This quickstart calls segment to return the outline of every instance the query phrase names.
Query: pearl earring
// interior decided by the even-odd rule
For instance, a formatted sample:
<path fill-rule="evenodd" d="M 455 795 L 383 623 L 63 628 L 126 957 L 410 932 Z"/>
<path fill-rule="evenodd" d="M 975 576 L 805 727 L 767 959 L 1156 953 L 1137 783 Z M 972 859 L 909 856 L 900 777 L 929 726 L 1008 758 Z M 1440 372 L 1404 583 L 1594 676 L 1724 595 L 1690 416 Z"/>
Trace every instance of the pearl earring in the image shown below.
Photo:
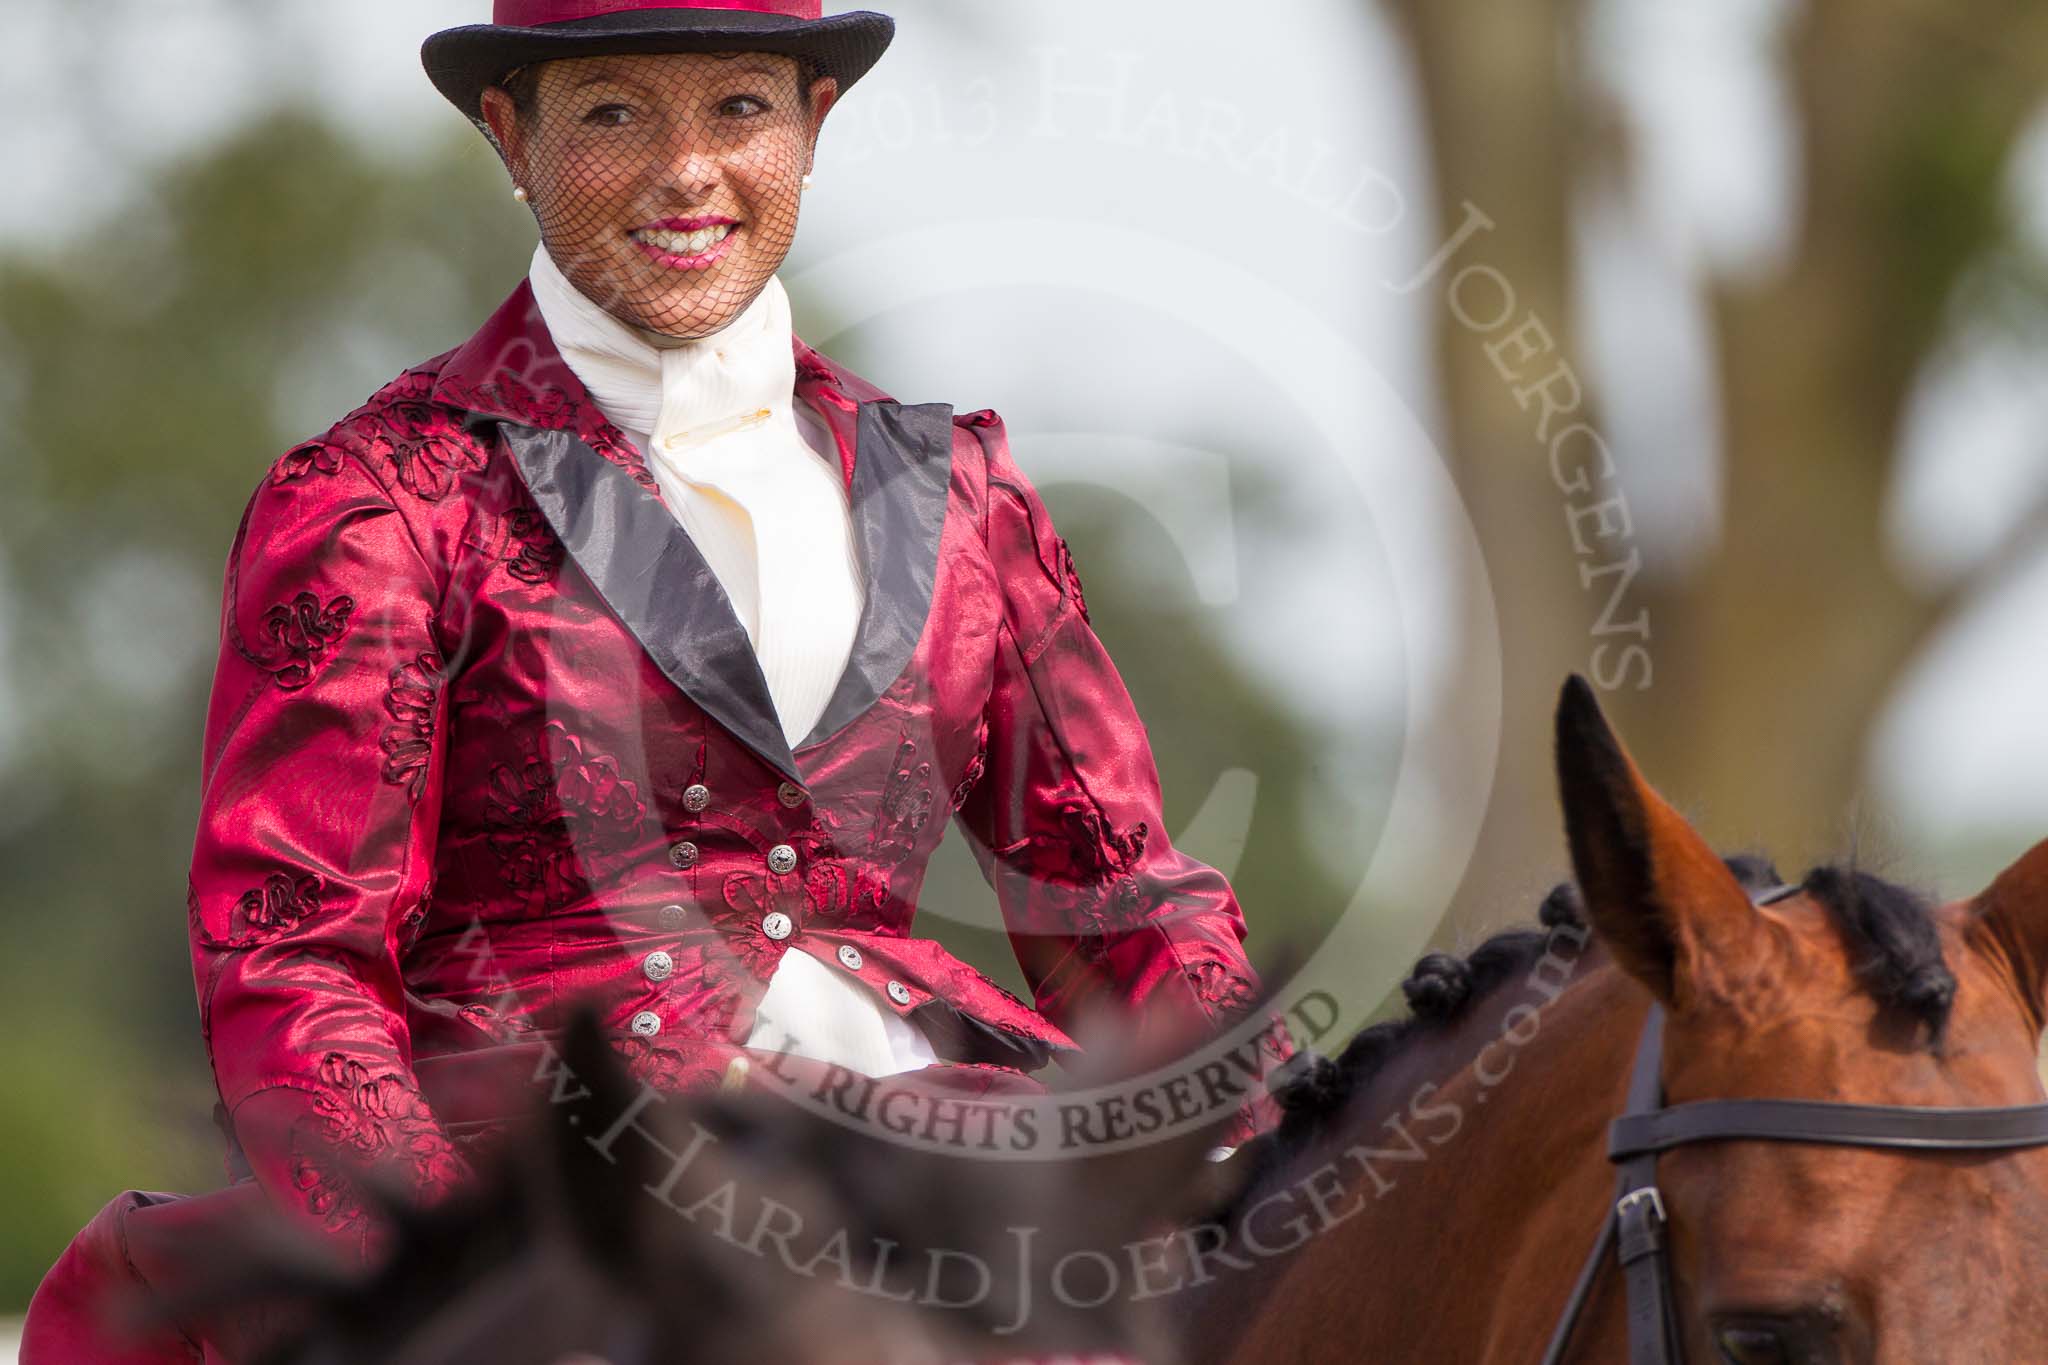
<path fill-rule="evenodd" d="M 808 188 L 812 186 L 814 182 L 814 175 L 810 173 L 805 173 L 801 181 L 803 188 Z"/>
<path fill-rule="evenodd" d="M 528 202 L 530 196 L 528 190 L 523 186 L 515 186 L 513 193 L 513 197 L 518 201 L 522 203 Z"/>

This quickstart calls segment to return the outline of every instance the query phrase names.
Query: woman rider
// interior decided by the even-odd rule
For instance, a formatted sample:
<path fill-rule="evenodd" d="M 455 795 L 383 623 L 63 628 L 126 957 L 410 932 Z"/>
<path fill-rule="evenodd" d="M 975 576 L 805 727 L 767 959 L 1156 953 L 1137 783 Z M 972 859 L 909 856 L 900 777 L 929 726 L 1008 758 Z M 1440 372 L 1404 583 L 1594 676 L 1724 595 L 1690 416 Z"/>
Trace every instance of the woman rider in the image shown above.
<path fill-rule="evenodd" d="M 91 1303 L 112 1282 L 166 1283 L 209 1207 L 283 1206 L 360 1255 L 377 1244 L 351 1163 L 385 1162 L 420 1200 L 437 1199 L 465 1175 L 462 1136 L 502 1114 L 576 1001 L 592 1001 L 634 1071 L 664 1090 L 731 1080 L 751 1061 L 900 1080 L 960 1096 L 1043 1093 L 1031 1072 L 1076 1046 L 1066 1026 L 1107 1007 L 1141 1039 L 1194 1041 L 1236 1021 L 1255 993 L 1239 906 L 1224 877 L 1172 847 L 1144 727 L 1089 620 L 1072 560 L 992 411 L 899 402 L 796 337 L 781 280 L 825 114 L 887 47 L 893 22 L 869 11 L 822 17 L 816 0 L 647 5 L 626 0 L 496 0 L 496 22 L 434 34 L 423 53 L 435 85 L 492 140 L 540 231 L 530 275 L 467 342 L 405 372 L 325 432 L 283 454 L 258 482 L 229 555 L 189 903 L 195 977 L 236 1183 L 209 1196 L 126 1193 L 102 1211 L 43 1282 L 27 1328 L 23 1360 L 189 1359 L 190 1342 L 109 1346 Z M 924 869 L 949 822 L 960 825 L 994 887 L 1033 999 L 1024 1003 L 910 928 Z M 1229 1092 L 1239 1138 L 1270 1113 L 1246 1088 Z"/>

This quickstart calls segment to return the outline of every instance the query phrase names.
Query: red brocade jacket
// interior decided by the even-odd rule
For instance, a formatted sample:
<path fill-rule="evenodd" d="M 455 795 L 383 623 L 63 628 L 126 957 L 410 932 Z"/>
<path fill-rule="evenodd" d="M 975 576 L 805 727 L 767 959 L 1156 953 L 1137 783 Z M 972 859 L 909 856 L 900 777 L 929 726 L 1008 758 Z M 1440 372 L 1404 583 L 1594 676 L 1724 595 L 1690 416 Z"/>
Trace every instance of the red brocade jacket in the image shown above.
<path fill-rule="evenodd" d="M 789 747 L 743 627 L 630 441 L 608 422 L 557 353 L 524 283 L 469 342 L 402 375 L 330 430 L 282 455 L 251 497 L 227 561 L 221 649 L 204 739 L 204 792 L 189 895 L 191 944 L 205 1039 L 241 1157 L 266 1191 L 346 1234 L 360 1215 L 316 1154 L 325 1145 L 397 1160 L 429 1195 L 456 1180 L 464 1164 L 419 1076 L 438 1057 L 551 1035 L 572 1000 L 593 994 L 622 1053 L 651 1078 L 704 1043 L 742 1040 L 781 954 L 801 946 L 919 1026 L 945 1062 L 1029 1072 L 1076 1045 L 1062 1027 L 1103 1002 L 1165 1038 L 1234 1024 L 1254 992 L 1240 909 L 1224 877 L 1171 846 L 1145 729 L 1087 614 L 1070 557 L 992 412 L 898 403 L 796 339 L 796 399 L 819 413 L 836 439 L 868 591 L 851 659 L 814 731 Z M 1033 998 L 1029 1005 L 910 929 L 927 860 L 956 821 L 991 880 Z"/>

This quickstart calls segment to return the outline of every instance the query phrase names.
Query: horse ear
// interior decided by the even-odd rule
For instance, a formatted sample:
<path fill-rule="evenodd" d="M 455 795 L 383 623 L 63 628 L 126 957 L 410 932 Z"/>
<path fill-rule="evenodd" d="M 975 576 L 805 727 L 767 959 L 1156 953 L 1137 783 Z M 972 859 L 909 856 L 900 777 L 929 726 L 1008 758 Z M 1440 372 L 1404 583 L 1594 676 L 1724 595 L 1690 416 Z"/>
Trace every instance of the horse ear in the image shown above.
<path fill-rule="evenodd" d="M 2043 839 L 1996 876 L 1972 903 L 1975 924 L 1992 935 L 2011 967 L 2038 1031 L 2048 1022 L 2048 841 Z"/>
<path fill-rule="evenodd" d="M 1697 832 L 1645 782 L 1608 723 L 1588 682 L 1574 673 L 1563 686 L 1556 714 L 1556 764 L 1566 829 L 1575 874 L 1587 916 L 1619 965 L 1667 1004 L 1675 1004 L 1687 986 L 1711 990 L 1711 983 L 1742 977 L 1747 956 L 1756 950 L 1756 913 L 1744 888 Z"/>

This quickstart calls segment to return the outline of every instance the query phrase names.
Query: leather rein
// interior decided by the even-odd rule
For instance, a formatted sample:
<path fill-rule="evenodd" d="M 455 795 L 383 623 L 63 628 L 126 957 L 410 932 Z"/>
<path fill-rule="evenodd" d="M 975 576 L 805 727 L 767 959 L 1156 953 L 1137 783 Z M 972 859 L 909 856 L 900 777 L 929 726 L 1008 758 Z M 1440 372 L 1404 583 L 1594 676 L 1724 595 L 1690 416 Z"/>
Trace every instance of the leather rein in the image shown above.
<path fill-rule="evenodd" d="M 1667 1211 L 1655 1177 L 1658 1154 L 1673 1147 L 1714 1141 L 1757 1140 L 1925 1152 L 1982 1152 L 2048 1146 L 2048 1102 L 2008 1107 L 1934 1107 L 1873 1105 L 1786 1099 L 1728 1099 L 1664 1105 L 1661 1072 L 1664 1011 L 1653 1001 L 1638 1044 L 1624 1114 L 1609 1125 L 1608 1157 L 1618 1168 L 1617 1195 L 1550 1340 L 1541 1365 L 1560 1365 L 1609 1248 L 1615 1246 L 1625 1281 L 1628 1365 L 1682 1365 L 1684 1354 L 1667 1253 Z M 1780 885 L 1756 899 L 1759 906 L 1794 894 L 1799 888 Z"/>

